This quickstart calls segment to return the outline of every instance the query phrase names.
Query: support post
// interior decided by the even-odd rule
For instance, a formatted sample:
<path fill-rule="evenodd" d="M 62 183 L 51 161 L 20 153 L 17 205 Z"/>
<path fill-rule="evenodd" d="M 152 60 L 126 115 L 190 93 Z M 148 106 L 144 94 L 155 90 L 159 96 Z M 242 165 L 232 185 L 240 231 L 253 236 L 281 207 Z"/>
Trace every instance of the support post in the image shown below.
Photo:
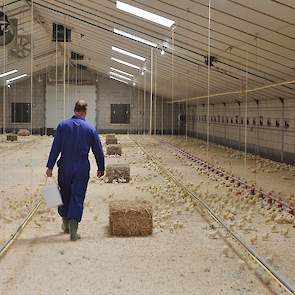
<path fill-rule="evenodd" d="M 280 99 L 282 106 L 282 112 L 281 116 L 282 120 L 281 125 L 281 162 L 284 162 L 284 157 L 285 141 L 285 135 L 284 126 L 283 122 L 285 121 L 285 102 L 283 98 L 280 98 Z"/>
<path fill-rule="evenodd" d="M 260 155 L 260 142 L 259 138 L 260 132 L 260 124 L 259 126 L 260 118 L 260 111 L 259 100 L 257 100 L 259 99 L 255 100 L 256 104 L 257 114 L 256 131 L 256 154 L 259 155 Z"/>
<path fill-rule="evenodd" d="M 157 53 L 155 56 L 155 78 L 154 76 L 155 84 L 155 90 L 154 94 L 155 92 L 154 99 L 154 135 L 158 134 L 157 133 Z"/>
<path fill-rule="evenodd" d="M 146 132 L 146 75 L 144 72 L 144 95 L 143 110 L 143 130 L 144 128 L 143 133 L 145 136 Z"/>
<path fill-rule="evenodd" d="M 64 51 L 63 72 L 63 103 L 63 118 L 65 121 L 66 117 L 66 81 L 65 83 L 66 79 L 66 34 L 64 34 Z M 65 29 L 65 24 L 64 27 Z"/>
<path fill-rule="evenodd" d="M 171 121 L 172 119 L 171 126 L 171 134 L 173 137 L 174 133 L 174 47 L 175 37 L 174 26 L 171 31 L 172 43 L 172 47 L 171 64 L 172 79 L 171 88 L 171 98 L 172 102 L 171 115 Z"/>
<path fill-rule="evenodd" d="M 6 131 L 6 87 L 7 87 L 6 83 L 6 79 L 3 79 L 3 110 L 2 117 L 3 115 L 2 122 L 2 126 L 3 132 L 2 130 L 3 135 L 3 139 L 1 140 L 5 141 L 6 139 L 6 135 L 5 137 Z M 3 69 L 4 74 L 6 71 L 6 45 L 5 47 L 6 40 L 5 42 L 6 37 L 6 33 L 4 33 L 4 39 L 3 62 L 4 62 Z M 4 0 L 3 11 L 4 15 L 6 13 L 5 10 L 6 10 L 5 1 L 6 0 Z"/>
<path fill-rule="evenodd" d="M 164 99 L 162 94 L 162 101 L 161 116 L 161 133 L 162 137 L 164 133 L 163 128 L 164 130 Z"/>
<path fill-rule="evenodd" d="M 34 0 L 31 0 L 31 41 L 31 76 L 30 83 L 31 81 L 30 94 L 31 98 L 30 99 L 30 126 L 31 136 L 33 133 L 33 75 L 34 67 L 33 69 L 34 63 L 34 44 L 33 40 L 34 32 Z"/>
<path fill-rule="evenodd" d="M 140 119 L 139 121 L 140 115 L 140 90 L 138 86 L 137 91 L 137 133 L 139 136 L 140 123 L 139 125 Z"/>
<path fill-rule="evenodd" d="M 224 125 L 224 143 L 226 146 L 227 140 L 227 118 L 228 120 L 227 115 L 226 103 L 225 102 L 223 103 L 224 109 L 224 115 L 225 113 L 224 119 L 224 123 L 223 121 Z"/>
<path fill-rule="evenodd" d="M 152 133 L 152 123 L 153 107 L 153 48 L 151 48 L 151 74 L 150 91 L 150 119 L 149 134 L 151 137 Z"/>

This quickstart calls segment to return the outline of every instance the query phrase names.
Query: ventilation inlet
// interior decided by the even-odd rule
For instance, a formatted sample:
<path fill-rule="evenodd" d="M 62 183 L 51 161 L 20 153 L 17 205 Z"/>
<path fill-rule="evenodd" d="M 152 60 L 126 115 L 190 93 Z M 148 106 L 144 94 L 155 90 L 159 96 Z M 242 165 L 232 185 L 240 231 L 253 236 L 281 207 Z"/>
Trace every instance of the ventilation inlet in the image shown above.
<path fill-rule="evenodd" d="M 67 28 L 64 27 L 66 26 L 59 24 L 53 23 L 53 28 L 52 32 L 53 32 L 52 40 L 55 42 L 71 42 L 71 29 Z"/>

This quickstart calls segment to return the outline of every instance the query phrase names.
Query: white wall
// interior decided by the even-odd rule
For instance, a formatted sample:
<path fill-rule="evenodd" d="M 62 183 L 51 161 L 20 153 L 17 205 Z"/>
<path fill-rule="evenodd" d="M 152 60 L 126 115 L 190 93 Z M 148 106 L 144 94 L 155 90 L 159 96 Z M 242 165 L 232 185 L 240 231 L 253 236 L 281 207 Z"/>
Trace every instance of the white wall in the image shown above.
<path fill-rule="evenodd" d="M 45 124 L 46 128 L 56 128 L 57 124 L 64 119 L 64 110 L 67 118 L 71 117 L 73 114 L 74 106 L 77 99 L 85 99 L 88 104 L 88 109 L 87 120 L 92 126 L 96 127 L 96 85 L 86 85 L 80 86 L 70 85 L 66 85 L 66 89 L 65 110 L 64 107 L 64 89 L 63 85 L 57 85 L 57 89 L 55 85 L 47 85 L 46 90 L 46 109 Z M 56 88 L 57 90 L 57 97 L 56 94 Z"/>
<path fill-rule="evenodd" d="M 220 103 L 216 103 L 210 106 L 210 114 L 209 118 L 210 130 L 210 140 L 214 142 L 233 147 L 243 149 L 245 145 L 245 139 L 246 139 L 248 151 L 257 153 L 278 160 L 286 161 L 290 163 L 295 163 L 295 100 L 291 99 L 282 101 L 275 99 L 271 100 L 261 100 L 258 103 L 252 100 L 248 102 L 247 113 L 247 118 L 246 118 L 245 103 L 241 102 L 240 105 L 234 101 L 226 104 Z M 203 104 L 189 105 L 188 120 L 188 128 L 190 135 L 202 138 L 206 138 L 207 134 L 207 122 L 204 117 L 207 113 L 207 105 Z M 245 118 L 249 120 L 249 124 L 245 130 Z M 269 127 L 266 120 L 270 120 L 271 124 Z M 289 123 L 289 127 L 285 127 L 285 122 Z M 263 125 L 259 124 L 262 119 Z M 240 121 L 243 120 L 243 125 Z"/>

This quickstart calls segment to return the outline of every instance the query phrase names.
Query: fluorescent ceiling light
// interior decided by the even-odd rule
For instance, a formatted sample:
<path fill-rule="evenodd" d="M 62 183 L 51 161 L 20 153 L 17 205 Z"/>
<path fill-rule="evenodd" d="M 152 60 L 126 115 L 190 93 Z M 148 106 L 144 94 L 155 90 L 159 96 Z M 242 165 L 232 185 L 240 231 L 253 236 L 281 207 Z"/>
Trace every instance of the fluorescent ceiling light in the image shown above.
<path fill-rule="evenodd" d="M 145 44 L 153 47 L 157 47 L 157 44 L 142 38 L 131 34 L 117 29 L 115 28 L 114 27 L 114 32 L 118 34 L 131 39 Z"/>
<path fill-rule="evenodd" d="M 136 69 L 140 69 L 140 67 L 129 63 L 116 58 L 113 58 L 112 56 L 111 60 L 112 60 L 125 65 L 128 66 L 129 66 Z"/>
<path fill-rule="evenodd" d="M 129 78 L 114 72 L 110 72 L 110 75 L 125 79 L 129 81 L 131 81 L 131 78 Z"/>
<path fill-rule="evenodd" d="M 110 67 L 111 70 L 116 71 L 122 74 L 124 74 L 131 77 L 133 77 L 135 76 L 131 74 L 120 70 L 112 67 Z"/>
<path fill-rule="evenodd" d="M 25 77 L 29 76 L 27 74 L 23 74 L 22 75 L 6 80 L 7 84 L 9 84 L 9 83 L 22 78 Z"/>
<path fill-rule="evenodd" d="M 140 56 L 124 50 L 116 47 L 112 46 L 112 50 L 126 55 L 140 60 L 143 61 L 147 60 L 145 58 Z"/>
<path fill-rule="evenodd" d="M 109 77 L 112 79 L 123 83 L 128 84 L 128 82 L 122 80 L 112 76 Z"/>
<path fill-rule="evenodd" d="M 117 1 L 117 8 L 124 11 L 134 15 L 145 19 L 150 21 L 164 26 L 170 28 L 176 22 L 174 21 L 158 15 L 144 10 L 128 4 L 124 3 L 120 1 Z"/>
<path fill-rule="evenodd" d="M 13 70 L 0 74 L 0 78 L 13 74 L 19 71 L 17 70 Z"/>

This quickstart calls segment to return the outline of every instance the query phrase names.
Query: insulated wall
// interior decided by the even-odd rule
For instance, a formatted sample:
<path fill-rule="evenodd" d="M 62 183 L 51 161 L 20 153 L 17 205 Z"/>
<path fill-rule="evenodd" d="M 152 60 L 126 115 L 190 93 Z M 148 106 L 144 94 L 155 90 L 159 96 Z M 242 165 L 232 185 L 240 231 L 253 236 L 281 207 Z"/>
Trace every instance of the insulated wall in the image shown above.
<path fill-rule="evenodd" d="M 73 114 L 74 106 L 77 98 L 86 100 L 88 104 L 87 120 L 92 126 L 96 127 L 96 85 L 66 85 L 65 90 L 63 85 L 59 85 L 55 86 L 51 85 L 46 85 L 46 106 L 45 127 L 48 129 L 55 129 L 58 123 L 63 120 L 72 116 Z M 64 90 L 65 92 L 65 100 L 64 97 Z"/>
<path fill-rule="evenodd" d="M 97 127 L 100 132 L 135 133 L 148 133 L 150 128 L 150 93 L 147 91 L 145 97 L 143 90 L 105 77 L 101 76 L 98 81 L 97 106 Z M 157 132 L 159 135 L 162 131 L 166 134 L 171 132 L 171 104 L 165 103 L 165 98 L 157 96 L 156 101 L 156 122 L 155 119 L 155 98 L 153 95 L 152 129 L 154 131 L 156 123 Z M 111 123 L 111 104 L 130 104 L 130 122 L 126 124 L 115 124 Z"/>
<path fill-rule="evenodd" d="M 209 129 L 210 141 L 216 143 L 242 150 L 244 150 L 246 144 L 247 152 L 253 153 L 279 161 L 283 161 L 289 163 L 295 163 L 295 101 L 291 99 L 272 99 L 274 100 L 249 101 L 245 109 L 245 102 L 217 103 L 211 104 L 209 110 Z M 206 139 L 207 135 L 207 113 L 208 109 L 206 104 L 190 104 L 188 110 L 188 128 L 190 136 Z"/>

